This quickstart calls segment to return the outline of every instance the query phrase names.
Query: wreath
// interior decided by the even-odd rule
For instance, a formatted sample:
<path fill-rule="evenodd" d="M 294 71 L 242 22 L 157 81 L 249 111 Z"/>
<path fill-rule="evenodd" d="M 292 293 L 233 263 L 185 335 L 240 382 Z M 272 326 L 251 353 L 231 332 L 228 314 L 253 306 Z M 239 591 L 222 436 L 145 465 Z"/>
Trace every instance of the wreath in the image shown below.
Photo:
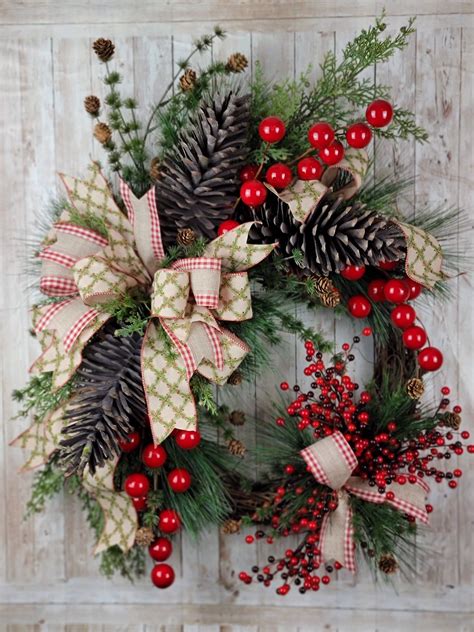
<path fill-rule="evenodd" d="M 83 107 L 95 121 L 93 134 L 108 155 L 107 177 L 95 161 L 82 179 L 61 174 L 66 193 L 49 208 L 51 226 L 34 253 L 42 296 L 32 309 L 33 333 L 42 349 L 27 385 L 13 394 L 20 403 L 20 416 L 33 416 L 33 424 L 14 441 L 28 452 L 25 469 L 39 467 L 27 512 L 42 511 L 48 498 L 64 487 L 81 498 L 95 534 L 104 574 L 143 575 L 147 556 L 152 558 L 151 580 L 160 589 L 173 584 L 172 536 L 183 529 L 195 536 L 217 524 L 226 535 L 251 527 L 248 544 L 265 538 L 269 548 L 267 564 L 239 572 L 245 585 L 257 581 L 285 596 L 293 586 L 305 594 L 329 583 L 334 570 L 355 571 L 357 554 L 366 556 L 375 573 L 386 577 L 410 567 L 415 551 L 415 534 L 433 509 L 426 501 L 430 483 L 445 483 L 455 489 L 462 470 L 444 468 L 445 461 L 464 452 L 469 433 L 460 430 L 461 408 L 450 404 L 448 387 L 443 387 L 438 406 L 422 403 L 425 376 L 443 366 L 442 352 L 430 342 L 411 301 L 445 296 L 450 266 L 455 271 L 460 258 L 450 242 L 451 228 L 464 220 L 458 211 L 426 209 L 405 217 L 396 202 L 411 181 L 392 175 L 374 177 L 375 157 L 369 153 L 375 139 L 428 139 L 409 111 L 392 105 L 388 89 L 361 75 L 406 46 L 414 29 L 412 20 L 392 37 L 381 18 L 347 45 L 339 60 L 330 52 L 322 60 L 320 80 L 311 84 L 308 71 L 295 80 L 270 83 L 258 62 L 251 80 L 240 79 L 249 63 L 241 52 L 195 71 L 190 62 L 226 34 L 219 28 L 197 40 L 146 121 L 137 119 L 137 100 L 120 94 L 121 75 L 113 69 L 114 43 L 103 38 L 92 46 L 104 69 L 105 99 L 87 95 Z M 218 403 L 214 390 L 236 389 L 271 364 L 271 347 L 281 344 L 282 332 L 296 334 L 304 344 L 306 363 L 299 385 L 280 384 L 281 396 L 258 420 Z M 359 334 L 339 348 L 295 317 L 294 304 L 346 314 L 363 322 Z M 374 343 L 374 374 L 367 385 L 359 387 L 350 371 L 358 344 L 372 336 Z M 242 424 L 256 423 L 258 454 L 250 454 L 238 435 Z M 284 556 L 272 554 L 273 543 L 292 537 Z M 262 465 L 258 481 L 249 476 L 254 458 Z"/>

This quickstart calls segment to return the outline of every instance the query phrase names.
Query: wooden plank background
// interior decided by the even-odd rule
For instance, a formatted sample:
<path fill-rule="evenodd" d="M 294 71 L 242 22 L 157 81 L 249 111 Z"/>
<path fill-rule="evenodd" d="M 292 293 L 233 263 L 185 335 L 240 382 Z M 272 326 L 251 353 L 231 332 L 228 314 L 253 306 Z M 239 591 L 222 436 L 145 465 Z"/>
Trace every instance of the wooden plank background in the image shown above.
<path fill-rule="evenodd" d="M 101 92 L 100 69 L 91 55 L 91 42 L 98 36 L 113 37 L 118 48 L 114 64 L 124 73 L 123 93 L 136 95 L 145 111 L 171 76 L 173 61 L 186 55 L 193 38 L 219 21 L 230 34 L 209 53 L 217 59 L 239 49 L 249 57 L 252 67 L 259 58 L 271 76 L 295 76 L 312 61 L 316 66 L 325 50 L 338 51 L 386 5 L 391 28 L 397 28 L 416 10 L 418 30 L 407 49 L 376 70 L 376 80 L 392 84 L 398 102 L 412 109 L 430 133 L 432 143 L 422 146 L 407 141 L 394 148 L 378 143 L 376 153 L 390 168 L 418 176 L 406 199 L 406 204 L 461 205 L 473 220 L 473 97 L 474 31 L 472 2 L 459 0 L 380 1 L 242 0 L 192 0 L 185 2 L 105 0 L 101 2 L 3 1 L 0 5 L 0 179 L 1 299 L 1 384 L 3 392 L 0 469 L 0 629 L 8 632 L 105 630 L 183 632 L 307 632 L 317 630 L 363 632 L 410 630 L 472 630 L 474 465 L 464 460 L 465 477 L 457 494 L 435 489 L 432 526 L 422 543 L 433 554 L 413 586 L 397 582 L 394 589 L 373 585 L 366 568 L 359 569 L 356 580 L 346 575 L 313 598 L 292 593 L 284 599 L 263 588 L 244 589 L 235 577 L 239 570 L 252 564 L 255 548 L 244 545 L 242 537 L 223 538 L 213 531 L 195 548 L 184 536 L 172 559 L 179 578 L 171 589 L 158 593 L 146 579 L 133 586 L 122 580 L 107 581 L 99 575 L 96 562 L 91 556 L 92 538 L 80 509 L 70 498 L 58 497 L 43 515 L 22 521 L 32 477 L 16 475 L 23 455 L 7 445 L 28 423 L 11 420 L 16 411 L 10 400 L 10 390 L 24 383 L 27 369 L 37 350 L 26 334 L 31 300 L 24 263 L 27 241 L 34 236 L 37 214 L 59 186 L 55 171 L 82 174 L 90 157 L 103 157 L 92 136 L 90 123 L 81 106 L 84 95 Z M 447 381 L 464 408 L 465 428 L 472 427 L 474 389 L 472 319 L 474 293 L 469 276 L 452 280 L 453 300 L 447 307 L 425 308 L 423 317 L 433 343 L 439 345 L 445 354 L 445 368 L 433 379 L 433 391 Z M 284 347 L 275 353 L 276 372 L 269 372 L 244 391 L 252 410 L 260 415 L 272 397 L 275 381 L 294 379 L 303 360 L 293 337 L 287 336 Z M 329 311 L 323 317 L 305 312 L 304 317 L 340 344 L 355 332 L 353 321 L 333 318 Z M 358 368 L 360 381 L 371 375 L 371 348 L 363 346 L 365 365 Z M 252 427 L 244 427 L 241 437 L 251 446 L 256 439 Z M 463 245 L 470 237 L 460 230 L 452 238 Z"/>

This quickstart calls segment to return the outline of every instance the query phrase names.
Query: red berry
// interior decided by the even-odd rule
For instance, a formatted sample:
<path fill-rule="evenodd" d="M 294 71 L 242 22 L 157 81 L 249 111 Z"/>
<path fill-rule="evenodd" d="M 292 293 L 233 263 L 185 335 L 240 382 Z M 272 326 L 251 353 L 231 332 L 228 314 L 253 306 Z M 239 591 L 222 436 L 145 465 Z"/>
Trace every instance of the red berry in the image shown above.
<path fill-rule="evenodd" d="M 275 143 L 280 141 L 284 137 L 286 130 L 285 125 L 281 119 L 275 116 L 269 116 L 261 121 L 258 128 L 259 134 L 262 140 L 269 143 Z"/>
<path fill-rule="evenodd" d="M 393 324 L 401 329 L 405 329 L 412 326 L 416 318 L 416 313 L 414 309 L 409 305 L 399 305 L 391 311 L 391 319 Z"/>
<path fill-rule="evenodd" d="M 302 180 L 319 180 L 323 172 L 323 167 L 317 159 L 313 157 L 305 157 L 298 162 L 297 167 L 298 177 Z"/>
<path fill-rule="evenodd" d="M 288 390 L 289 389 L 289 385 L 288 382 L 282 382 L 280 385 L 280 389 L 284 391 Z"/>
<path fill-rule="evenodd" d="M 367 291 L 368 295 L 373 302 L 379 302 L 385 300 L 384 289 L 386 281 L 379 279 L 375 279 L 369 283 Z"/>
<path fill-rule="evenodd" d="M 346 133 L 346 139 L 349 146 L 356 148 L 363 148 L 367 146 L 370 142 L 372 138 L 372 132 L 366 124 L 362 123 L 355 123 L 347 128 Z"/>
<path fill-rule="evenodd" d="M 217 233 L 219 237 L 220 236 L 226 233 L 227 233 L 240 225 L 239 222 L 238 222 L 234 220 L 230 219 L 224 221 L 219 225 Z"/>
<path fill-rule="evenodd" d="M 364 318 L 368 316 L 371 312 L 372 308 L 370 303 L 368 299 L 361 295 L 355 295 L 348 300 L 348 308 L 351 315 L 357 318 Z"/>
<path fill-rule="evenodd" d="M 255 179 L 258 172 L 259 166 L 252 164 L 248 164 L 241 169 L 239 173 L 239 179 L 244 182 Z"/>
<path fill-rule="evenodd" d="M 169 472 L 167 476 L 168 482 L 172 490 L 176 493 L 183 493 L 187 491 L 191 485 L 191 476 L 187 469 L 181 468 L 176 468 Z"/>
<path fill-rule="evenodd" d="M 415 350 L 416 349 L 420 349 L 426 344 L 427 338 L 426 333 L 422 327 L 417 326 L 413 326 L 406 329 L 403 333 L 402 337 L 404 345 L 409 349 Z"/>
<path fill-rule="evenodd" d="M 449 387 L 447 386 L 443 386 L 441 390 L 441 393 L 446 396 L 450 394 L 451 391 Z"/>
<path fill-rule="evenodd" d="M 267 194 L 267 189 L 260 181 L 256 180 L 251 180 L 243 183 L 240 189 L 240 196 L 244 204 L 248 206 L 256 206 L 260 205 L 265 201 Z"/>
<path fill-rule="evenodd" d="M 201 440 L 201 436 L 200 432 L 196 430 L 192 431 L 180 430 L 175 436 L 175 440 L 177 444 L 181 449 L 186 450 L 190 450 L 196 448 L 200 444 Z"/>
<path fill-rule="evenodd" d="M 340 271 L 341 276 L 348 280 L 352 280 L 353 281 L 361 279 L 364 276 L 366 269 L 364 265 L 350 265 Z"/>
<path fill-rule="evenodd" d="M 145 496 L 141 496 L 137 497 L 132 497 L 132 501 L 135 509 L 137 512 L 141 512 L 145 510 L 147 506 L 147 497 Z"/>
<path fill-rule="evenodd" d="M 409 295 L 409 290 L 406 284 L 402 280 L 398 279 L 392 279 L 387 281 L 384 287 L 384 295 L 387 300 L 394 303 L 403 303 L 408 299 Z"/>
<path fill-rule="evenodd" d="M 362 330 L 362 334 L 367 337 L 368 335 L 369 337 L 372 333 L 372 329 L 370 327 L 366 327 Z"/>
<path fill-rule="evenodd" d="M 246 543 L 248 544 L 252 544 L 254 541 L 254 536 L 250 535 L 247 535 L 245 539 Z"/>
<path fill-rule="evenodd" d="M 366 121 L 372 126 L 378 128 L 387 126 L 392 121 L 393 115 L 393 107 L 389 102 L 383 99 L 376 99 L 366 108 Z"/>
<path fill-rule="evenodd" d="M 378 267 L 383 270 L 388 271 L 394 270 L 398 265 L 398 261 L 383 261 L 378 263 Z"/>
<path fill-rule="evenodd" d="M 158 468 L 164 465 L 167 459 L 167 454 L 164 448 L 160 445 L 156 446 L 153 444 L 149 444 L 144 448 L 142 456 L 142 460 L 145 465 L 150 468 Z"/>
<path fill-rule="evenodd" d="M 168 538 L 160 537 L 150 545 L 148 550 L 150 557 L 156 561 L 164 561 L 168 559 L 172 553 L 173 548 L 172 543 Z"/>
<path fill-rule="evenodd" d="M 419 352 L 418 357 L 418 363 L 421 368 L 426 371 L 433 371 L 437 370 L 442 366 L 443 360 L 443 356 L 440 350 L 434 347 L 426 347 Z"/>
<path fill-rule="evenodd" d="M 408 278 L 407 277 L 404 281 L 408 287 L 409 289 L 409 299 L 407 300 L 413 300 L 417 298 L 420 294 L 422 290 L 422 285 Z"/>
<path fill-rule="evenodd" d="M 129 453 L 136 449 L 140 443 L 141 437 L 138 432 L 132 432 L 127 435 L 127 439 L 119 441 L 119 446 L 123 453 Z"/>
<path fill-rule="evenodd" d="M 335 137 L 335 132 L 330 124 L 323 122 L 314 124 L 309 130 L 308 133 L 308 139 L 311 145 L 315 148 L 320 150 L 328 147 L 334 141 Z"/>
<path fill-rule="evenodd" d="M 165 509 L 160 512 L 158 522 L 158 526 L 159 530 L 165 533 L 169 534 L 174 533 L 179 530 L 181 526 L 181 522 L 179 516 L 174 510 L 170 509 Z"/>
<path fill-rule="evenodd" d="M 150 484 L 148 478 L 144 474 L 138 473 L 128 475 L 124 483 L 125 492 L 131 497 L 137 498 L 138 497 L 146 496 L 150 488 Z"/>
<path fill-rule="evenodd" d="M 395 497 L 395 494 L 391 491 L 390 491 L 386 493 L 386 499 L 390 501 L 393 501 Z"/>
<path fill-rule="evenodd" d="M 266 172 L 265 177 L 266 181 L 277 189 L 281 189 L 287 187 L 291 183 L 292 179 L 292 172 L 290 168 L 286 165 L 282 163 L 276 163 L 269 167 Z"/>
<path fill-rule="evenodd" d="M 453 480 L 450 480 L 448 484 L 450 488 L 454 489 L 455 488 L 456 488 L 458 484 L 457 481 Z"/>
<path fill-rule="evenodd" d="M 454 405 L 453 411 L 454 413 L 459 414 L 463 411 L 462 410 L 461 406 L 457 405 L 455 407 Z"/>
<path fill-rule="evenodd" d="M 330 146 L 323 149 L 319 151 L 319 156 L 324 163 L 331 166 L 337 164 L 343 159 L 345 151 L 343 145 L 338 141 L 334 141 Z"/>
<path fill-rule="evenodd" d="M 175 579 L 175 574 L 173 569 L 170 565 L 166 564 L 157 564 L 152 568 L 151 575 L 151 579 L 153 583 L 157 588 L 164 589 L 172 585 Z"/>

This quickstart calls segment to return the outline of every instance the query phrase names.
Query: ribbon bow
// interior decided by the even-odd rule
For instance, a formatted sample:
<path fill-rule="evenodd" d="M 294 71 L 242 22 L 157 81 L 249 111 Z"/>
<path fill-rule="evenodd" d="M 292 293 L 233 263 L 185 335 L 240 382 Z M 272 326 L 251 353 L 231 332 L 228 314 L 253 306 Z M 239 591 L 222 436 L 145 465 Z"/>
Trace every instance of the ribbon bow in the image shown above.
<path fill-rule="evenodd" d="M 415 484 L 402 485 L 398 483 L 391 483 L 390 490 L 394 496 L 374 491 L 367 481 L 352 475 L 358 464 L 357 458 L 341 432 L 337 431 L 331 435 L 311 445 L 300 452 L 314 478 L 321 484 L 325 485 L 338 492 L 338 505 L 335 511 L 326 514 L 321 525 L 320 543 L 321 557 L 324 561 L 336 560 L 352 572 L 356 571 L 354 550 L 353 527 L 353 516 L 350 500 L 351 494 L 368 502 L 380 504 L 386 503 L 423 523 L 428 523 L 428 514 L 425 507 L 425 499 L 430 487 L 418 476 Z"/>

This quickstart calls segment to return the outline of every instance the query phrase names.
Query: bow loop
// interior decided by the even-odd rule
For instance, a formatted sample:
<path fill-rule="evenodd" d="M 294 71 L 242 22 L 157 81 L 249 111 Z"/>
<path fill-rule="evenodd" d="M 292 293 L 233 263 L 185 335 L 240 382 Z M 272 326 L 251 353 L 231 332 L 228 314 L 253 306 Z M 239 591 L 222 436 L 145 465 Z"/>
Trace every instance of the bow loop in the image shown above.
<path fill-rule="evenodd" d="M 349 444 L 340 431 L 335 433 L 319 441 L 304 449 L 301 453 L 311 472 L 318 482 L 328 486 L 334 490 L 338 490 L 342 488 L 348 480 L 357 465 L 357 459 Z"/>

